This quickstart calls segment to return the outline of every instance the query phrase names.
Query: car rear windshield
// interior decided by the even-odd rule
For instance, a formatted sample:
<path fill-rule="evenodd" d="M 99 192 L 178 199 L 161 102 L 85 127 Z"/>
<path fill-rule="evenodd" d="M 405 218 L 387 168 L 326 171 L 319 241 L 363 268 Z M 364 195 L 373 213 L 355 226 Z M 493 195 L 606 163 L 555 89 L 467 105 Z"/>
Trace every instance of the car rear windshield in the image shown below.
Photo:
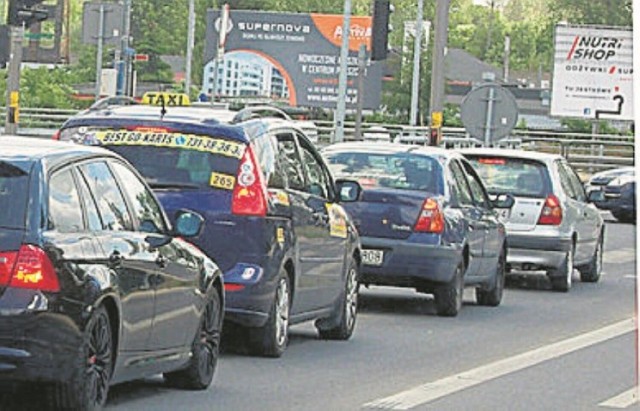
<path fill-rule="evenodd" d="M 441 166 L 437 160 L 431 157 L 404 153 L 391 154 L 354 152 L 342 152 L 338 153 L 324 153 L 333 174 L 336 178 L 346 178 L 355 179 L 365 188 L 376 187 L 406 190 L 419 190 L 442 195 L 443 190 Z"/>
<path fill-rule="evenodd" d="M 145 178 L 152 188 L 209 188 L 231 190 L 233 188 L 240 158 L 244 155 L 245 144 L 221 138 L 145 128 L 133 130 L 98 129 L 85 133 L 85 141 L 89 140 L 93 143 L 102 145 L 118 153 L 132 163 Z"/>
<path fill-rule="evenodd" d="M 14 164 L 7 161 L 0 160 L 0 227 L 7 228 L 25 228 L 25 226 L 28 192 L 28 182 L 29 176 L 25 165 Z"/>
<path fill-rule="evenodd" d="M 487 189 L 490 194 L 496 194 L 509 193 L 515 196 L 538 198 L 546 198 L 552 191 L 547 168 L 544 164 L 534 160 L 515 158 L 484 156 L 486 157 L 468 157 L 470 162 L 483 180 Z"/>

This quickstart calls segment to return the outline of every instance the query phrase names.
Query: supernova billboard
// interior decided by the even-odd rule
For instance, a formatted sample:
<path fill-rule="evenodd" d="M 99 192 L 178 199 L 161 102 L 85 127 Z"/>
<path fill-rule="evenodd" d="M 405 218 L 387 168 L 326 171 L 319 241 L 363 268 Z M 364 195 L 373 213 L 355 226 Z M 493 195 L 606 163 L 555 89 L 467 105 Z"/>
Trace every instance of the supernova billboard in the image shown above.
<path fill-rule="evenodd" d="M 249 90 L 240 91 L 241 95 L 256 93 L 269 94 L 268 86 L 276 90 L 294 106 L 335 108 L 337 103 L 338 80 L 340 68 L 340 54 L 343 19 L 342 15 L 278 13 L 237 10 L 230 10 L 224 47 L 226 60 L 233 59 L 235 64 L 240 62 L 240 76 L 249 77 L 244 83 Z M 380 104 L 382 63 L 370 61 L 371 17 L 352 16 L 350 22 L 347 98 L 347 106 L 355 108 L 358 97 L 357 83 L 358 49 L 363 44 L 368 48 L 365 69 L 363 104 L 364 108 L 377 109 Z M 204 56 L 209 68 L 205 70 L 205 79 L 212 76 L 212 61 L 216 58 L 219 41 L 220 15 L 219 10 L 209 10 L 207 14 L 207 24 Z M 231 84 L 222 79 L 222 85 L 236 85 L 234 72 Z M 258 83 L 259 76 L 266 77 L 267 86 Z M 284 81 L 283 87 L 276 88 L 278 81 Z M 266 68 L 260 71 L 261 63 Z M 256 84 L 250 84 L 253 77 Z M 225 87 L 220 94 L 225 95 Z M 253 71 L 256 75 L 246 74 Z"/>
<path fill-rule="evenodd" d="M 632 53 L 632 29 L 583 26 L 557 25 L 555 32 L 555 46 L 551 109 L 551 115 L 555 116 L 588 119 L 602 119 L 633 120 L 633 82 Z"/>

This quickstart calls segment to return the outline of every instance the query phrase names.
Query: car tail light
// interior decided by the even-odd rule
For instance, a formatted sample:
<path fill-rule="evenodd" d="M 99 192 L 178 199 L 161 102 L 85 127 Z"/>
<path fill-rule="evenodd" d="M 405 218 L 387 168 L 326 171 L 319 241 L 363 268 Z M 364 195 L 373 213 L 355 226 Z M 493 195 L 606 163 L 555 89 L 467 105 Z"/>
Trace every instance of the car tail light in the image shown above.
<path fill-rule="evenodd" d="M 60 140 L 61 131 L 59 130 L 57 130 L 52 137 L 53 140 Z"/>
<path fill-rule="evenodd" d="M 267 195 L 263 176 L 256 160 L 251 146 L 248 146 L 240 163 L 238 171 L 232 199 L 232 213 L 236 215 L 261 216 L 266 216 L 267 207 L 267 203 L 266 199 Z"/>
<path fill-rule="evenodd" d="M 35 289 L 43 291 L 54 292 L 60 291 L 59 281 L 52 263 L 44 251 L 39 247 L 32 245 L 22 245 L 17 253 L 4 253 L 0 254 L 0 284 L 5 284 L 12 288 L 18 288 Z M 6 262 L 2 265 L 2 257 Z M 8 282 L 3 280 L 8 277 Z M 13 263 L 9 262 L 13 259 Z"/>
<path fill-rule="evenodd" d="M 538 225 L 560 225 L 562 221 L 563 214 L 559 199 L 555 195 L 551 194 L 546 199 L 543 207 L 538 221 Z"/>
<path fill-rule="evenodd" d="M 427 198 L 424 202 L 417 221 L 414 228 L 414 231 L 419 232 L 435 233 L 439 234 L 444 231 L 444 217 L 436 200 L 432 198 Z"/>

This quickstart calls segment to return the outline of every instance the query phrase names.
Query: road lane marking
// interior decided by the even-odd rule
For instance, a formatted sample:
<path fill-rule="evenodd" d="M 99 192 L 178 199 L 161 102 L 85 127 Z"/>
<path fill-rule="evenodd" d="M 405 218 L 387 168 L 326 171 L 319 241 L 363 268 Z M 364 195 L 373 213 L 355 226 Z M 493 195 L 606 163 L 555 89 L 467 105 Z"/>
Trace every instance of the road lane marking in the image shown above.
<path fill-rule="evenodd" d="M 630 318 L 599 329 L 507 358 L 500 360 L 454 375 L 432 382 L 421 385 L 394 395 L 369 402 L 363 405 L 364 408 L 370 408 L 390 410 L 407 410 L 427 403 L 448 395 L 521 370 L 625 334 L 635 330 L 635 320 Z"/>
<path fill-rule="evenodd" d="M 618 395 L 599 404 L 600 407 L 614 408 L 619 409 L 624 409 L 630 407 L 630 406 L 640 402 L 638 396 L 638 389 L 639 388 L 635 387 Z"/>
<path fill-rule="evenodd" d="M 612 264 L 625 264 L 630 262 L 634 262 L 636 258 L 636 253 L 635 248 L 624 248 L 616 250 L 606 250 L 603 255 L 603 259 L 605 263 Z"/>

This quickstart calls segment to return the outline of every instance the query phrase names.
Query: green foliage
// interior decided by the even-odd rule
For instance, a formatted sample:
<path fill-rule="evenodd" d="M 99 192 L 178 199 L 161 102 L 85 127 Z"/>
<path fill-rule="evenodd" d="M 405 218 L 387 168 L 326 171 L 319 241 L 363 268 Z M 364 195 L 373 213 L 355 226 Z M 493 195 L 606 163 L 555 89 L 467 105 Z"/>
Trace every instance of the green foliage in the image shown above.
<path fill-rule="evenodd" d="M 76 83 L 78 78 L 71 70 L 64 68 L 46 69 L 48 68 L 40 68 L 36 69 L 28 69 L 22 70 L 20 86 L 21 106 L 26 107 L 52 108 L 69 109 L 79 108 L 83 104 L 76 101 L 72 98 L 74 91 L 70 85 Z"/>
<path fill-rule="evenodd" d="M 568 131 L 572 132 L 581 133 L 592 133 L 593 128 L 593 121 L 589 120 L 575 119 L 562 119 L 561 124 L 566 127 Z M 599 120 L 597 126 L 598 134 L 621 134 L 620 130 L 612 126 L 608 121 L 604 120 Z"/>

